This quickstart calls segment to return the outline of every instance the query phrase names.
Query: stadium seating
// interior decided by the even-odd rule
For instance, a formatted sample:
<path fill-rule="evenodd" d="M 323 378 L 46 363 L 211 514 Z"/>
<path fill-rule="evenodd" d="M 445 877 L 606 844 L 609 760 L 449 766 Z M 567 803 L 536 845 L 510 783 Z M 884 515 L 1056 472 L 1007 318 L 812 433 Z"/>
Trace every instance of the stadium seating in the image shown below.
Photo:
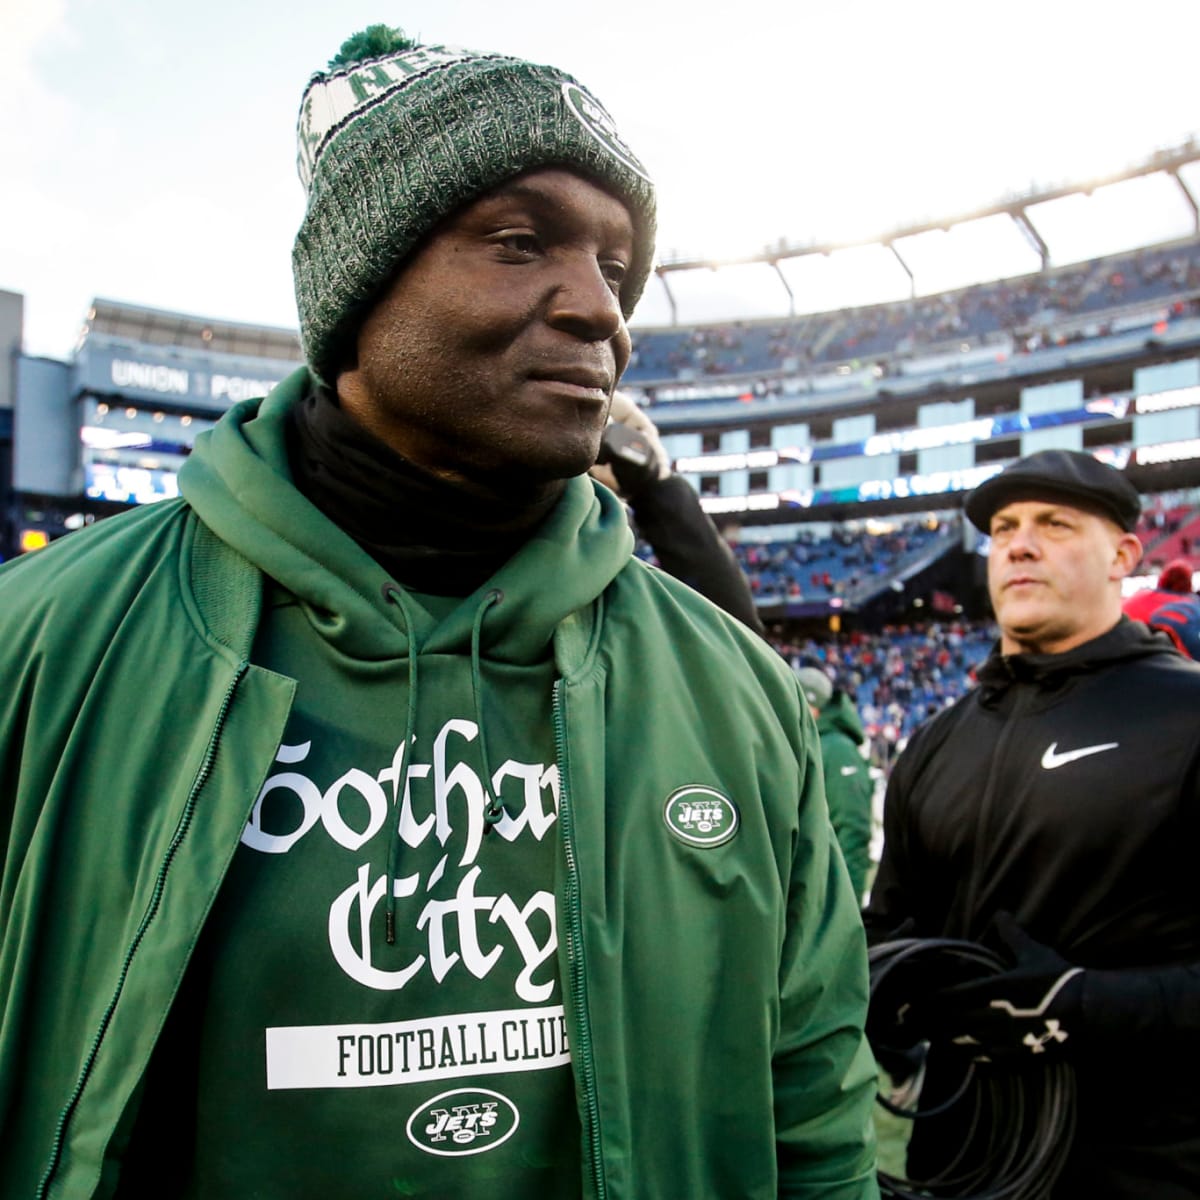
<path fill-rule="evenodd" d="M 878 362 L 885 371 L 891 361 L 932 349 L 1010 335 L 1022 352 L 1069 337 L 1074 341 L 1088 334 L 1075 328 L 1068 333 L 1059 329 L 1066 321 L 1092 315 L 1094 337 L 1108 333 L 1102 314 L 1118 314 L 1138 305 L 1163 304 L 1169 316 L 1184 316 L 1200 310 L 1200 245 L 1200 241 L 1156 247 L 1027 276 L 901 302 L 771 321 L 746 321 L 664 330 L 634 331 L 634 354 L 624 382 L 641 386 L 716 377 L 792 374 L 851 361 Z"/>
<path fill-rule="evenodd" d="M 860 605 L 904 575 L 906 567 L 940 540 L 947 549 L 957 544 L 952 523 L 931 528 L 915 520 L 890 533 L 876 535 L 837 527 L 828 540 L 805 534 L 794 540 L 735 544 L 734 551 L 747 576 L 752 592 L 759 603 L 805 600 L 827 600 L 837 597 Z"/>
<path fill-rule="evenodd" d="M 973 669 L 985 658 L 998 634 L 990 621 L 959 621 L 886 626 L 876 633 L 858 631 L 791 642 L 774 638 L 775 649 L 794 667 L 817 665 L 826 670 L 838 685 L 851 693 L 862 717 L 876 765 L 886 766 L 897 747 L 919 724 L 973 687 Z"/>
<path fill-rule="evenodd" d="M 787 540 L 733 542 L 732 548 L 758 604 L 775 604 L 802 600 L 826 602 L 836 598 L 860 606 L 904 576 L 910 567 L 959 545 L 959 521 L 944 521 L 932 527 L 922 520 L 912 520 L 887 533 L 873 534 L 854 526 L 835 526 L 829 537 L 821 537 L 806 528 Z M 636 553 L 648 561 L 655 562 L 652 547 L 640 540 Z"/>
<path fill-rule="evenodd" d="M 1155 541 L 1144 550 L 1144 565 L 1147 570 L 1157 570 L 1173 559 L 1195 560 L 1200 549 L 1200 516 L 1193 510 L 1188 510 L 1174 531 Z"/>

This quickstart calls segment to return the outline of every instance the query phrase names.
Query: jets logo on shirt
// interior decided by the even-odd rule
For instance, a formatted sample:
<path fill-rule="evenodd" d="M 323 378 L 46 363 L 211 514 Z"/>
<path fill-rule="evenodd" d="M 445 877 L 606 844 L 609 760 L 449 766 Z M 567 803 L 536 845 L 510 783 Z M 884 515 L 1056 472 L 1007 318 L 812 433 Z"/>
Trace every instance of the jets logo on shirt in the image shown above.
<path fill-rule="evenodd" d="M 701 847 L 712 847 L 720 845 L 731 839 L 737 831 L 739 823 L 739 813 L 733 801 L 714 789 L 700 785 L 690 785 L 674 791 L 667 799 L 664 809 L 664 819 L 667 826 L 676 837 L 690 845 Z"/>
<path fill-rule="evenodd" d="M 415 1110 L 407 1121 L 406 1132 L 410 1141 L 422 1151 L 438 1156 L 463 1156 L 485 1152 L 499 1146 L 514 1134 L 520 1122 L 519 1112 L 513 1102 L 499 1093 L 485 1089 L 462 1089 L 438 1095 Z"/>

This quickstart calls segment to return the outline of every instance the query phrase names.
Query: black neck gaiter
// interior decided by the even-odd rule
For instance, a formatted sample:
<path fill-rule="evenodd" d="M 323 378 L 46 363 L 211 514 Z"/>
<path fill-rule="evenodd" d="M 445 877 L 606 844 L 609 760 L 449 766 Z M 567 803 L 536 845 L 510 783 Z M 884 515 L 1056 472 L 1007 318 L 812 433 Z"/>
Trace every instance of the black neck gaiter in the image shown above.
<path fill-rule="evenodd" d="M 381 565 L 389 576 L 410 589 L 435 595 L 466 596 L 482 584 L 521 546 L 558 500 L 566 483 L 517 497 L 481 487 L 453 484 L 411 463 L 351 419 L 327 391 L 318 387 L 290 410 L 287 428 L 288 456 L 296 488 Z"/>

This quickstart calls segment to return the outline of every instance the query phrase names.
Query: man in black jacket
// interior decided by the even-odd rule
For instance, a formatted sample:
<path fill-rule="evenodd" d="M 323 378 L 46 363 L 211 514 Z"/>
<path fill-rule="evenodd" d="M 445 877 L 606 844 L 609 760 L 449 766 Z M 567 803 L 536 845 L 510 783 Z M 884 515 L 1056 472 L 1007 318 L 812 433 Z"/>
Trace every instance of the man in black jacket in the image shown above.
<path fill-rule="evenodd" d="M 748 581 L 734 553 L 700 503 L 699 497 L 686 479 L 672 471 L 670 460 L 655 425 L 627 393 L 617 390 L 613 395 L 608 424 L 598 462 L 590 473 L 626 501 L 637 534 L 649 545 L 662 569 L 688 585 L 761 636 L 766 636 Z"/>
<path fill-rule="evenodd" d="M 1200 1195 L 1200 1111 L 1194 1092 L 1200 1025 L 1200 908 L 1189 880 L 1200 824 L 1199 668 L 1121 611 L 1121 581 L 1137 566 L 1139 497 L 1124 476 L 1083 453 L 1045 450 L 1019 460 L 975 490 L 964 506 L 971 521 L 991 538 L 987 580 L 1001 638 L 979 673 L 979 688 L 920 728 L 895 766 L 885 803 L 885 850 L 865 920 L 875 943 L 896 936 L 965 939 L 1002 948 L 1012 968 L 1000 975 L 911 997 L 872 1016 L 894 1046 L 904 1037 L 930 1042 L 925 1086 L 941 1099 L 951 1090 L 952 1063 L 973 1060 L 977 1072 L 1022 1070 L 1066 1057 L 1078 1078 L 1078 1126 L 1074 1145 L 1054 1197 L 1181 1199 Z M 929 1178 L 959 1154 L 966 1115 L 950 1112 L 915 1124 L 908 1173 Z"/>

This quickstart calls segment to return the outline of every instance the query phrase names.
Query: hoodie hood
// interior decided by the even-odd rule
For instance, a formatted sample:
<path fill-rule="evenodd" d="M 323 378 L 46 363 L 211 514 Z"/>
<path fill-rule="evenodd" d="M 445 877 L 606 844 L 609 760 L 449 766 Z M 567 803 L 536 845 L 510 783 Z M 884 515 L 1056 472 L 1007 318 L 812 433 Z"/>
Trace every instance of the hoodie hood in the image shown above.
<path fill-rule="evenodd" d="M 864 743 L 865 737 L 860 717 L 847 692 L 838 688 L 821 711 L 817 720 L 818 734 L 839 731 L 847 736 L 857 745 Z"/>
<path fill-rule="evenodd" d="M 234 405 L 213 429 L 202 434 L 179 476 L 180 492 L 208 528 L 296 597 L 321 635 L 349 658 L 371 661 L 408 656 L 410 638 L 404 619 L 387 593 L 396 586 L 371 556 L 313 505 L 292 484 L 286 446 L 286 413 L 312 386 L 306 367 L 283 380 L 266 398 Z M 476 614 L 487 595 L 498 590 L 502 599 L 489 607 L 480 640 L 482 653 L 497 661 L 520 664 L 543 658 L 558 623 L 571 613 L 595 601 L 631 557 L 634 542 L 623 508 L 613 495 L 584 476 L 569 481 L 557 505 L 514 556 L 472 595 L 466 597 L 430 632 L 420 651 L 449 652 L 469 646 Z"/>
<path fill-rule="evenodd" d="M 977 672 L 985 703 L 996 699 L 1016 683 L 1031 683 L 1047 691 L 1059 687 L 1070 677 L 1102 668 L 1116 662 L 1159 655 L 1177 656 L 1177 652 L 1167 636 L 1148 630 L 1145 625 L 1122 615 L 1116 625 L 1106 633 L 1070 650 L 1056 654 L 1001 654 L 999 640 Z"/>

